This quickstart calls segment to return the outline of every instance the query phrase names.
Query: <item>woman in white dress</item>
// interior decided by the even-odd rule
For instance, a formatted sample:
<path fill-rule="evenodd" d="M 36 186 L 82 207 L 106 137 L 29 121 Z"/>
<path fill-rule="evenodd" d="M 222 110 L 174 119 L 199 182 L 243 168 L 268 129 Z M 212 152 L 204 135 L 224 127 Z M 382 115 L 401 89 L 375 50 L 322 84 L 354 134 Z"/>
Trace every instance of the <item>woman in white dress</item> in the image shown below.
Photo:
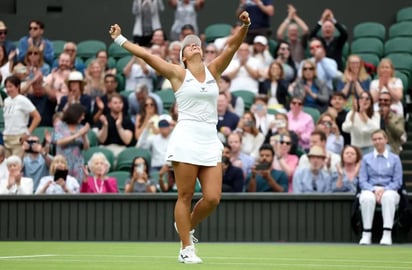
<path fill-rule="evenodd" d="M 117 25 L 111 25 L 110 33 L 115 42 L 136 56 L 141 58 L 151 66 L 160 74 L 169 80 L 175 93 L 176 100 L 178 107 L 178 122 L 171 136 L 166 158 L 172 162 L 178 191 L 178 197 L 175 208 L 175 216 L 176 224 L 182 244 L 178 260 L 184 263 L 201 263 L 202 261 L 195 253 L 193 237 L 194 228 L 205 218 L 210 215 L 220 202 L 222 179 L 221 156 L 223 147 L 218 138 L 216 129 L 217 119 L 217 99 L 219 92 L 217 84 L 221 74 L 226 68 L 244 39 L 251 23 L 247 12 L 243 12 L 239 18 L 244 24 L 229 40 L 226 48 L 222 53 L 206 66 L 203 62 L 203 52 L 200 39 L 194 35 L 187 36 L 183 41 L 180 53 L 181 65 L 169 63 L 158 57 L 150 54 L 143 48 L 129 41 L 121 34 L 121 28 Z M 191 204 L 197 177 L 199 178 L 202 188 L 203 198 L 198 201 L 192 211 Z"/>

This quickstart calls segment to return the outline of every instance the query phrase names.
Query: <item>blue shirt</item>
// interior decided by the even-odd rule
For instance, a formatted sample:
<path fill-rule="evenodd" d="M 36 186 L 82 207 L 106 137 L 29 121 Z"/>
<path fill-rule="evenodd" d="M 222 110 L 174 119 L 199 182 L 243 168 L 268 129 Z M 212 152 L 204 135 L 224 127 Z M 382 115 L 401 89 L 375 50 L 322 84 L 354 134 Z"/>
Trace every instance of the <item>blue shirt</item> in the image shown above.
<path fill-rule="evenodd" d="M 50 40 L 42 38 L 40 42 L 44 42 L 45 46 L 44 45 L 43 55 L 44 61 L 50 66 L 52 66 L 54 57 L 54 49 L 52 44 Z M 28 42 L 29 36 L 23 36 L 19 41 L 18 46 L 19 52 L 18 57 L 18 61 L 22 62 L 27 52 L 29 46 Z"/>
<path fill-rule="evenodd" d="M 287 192 L 288 190 L 288 178 L 286 174 L 283 171 L 271 169 L 271 175 L 272 177 L 276 182 L 278 184 L 282 187 L 284 191 L 282 192 Z M 267 182 L 261 175 L 257 174 L 256 175 L 256 192 L 274 192 L 271 187 Z M 251 179 L 251 174 L 249 174 L 247 178 L 246 185 L 248 187 Z"/>
<path fill-rule="evenodd" d="M 41 154 L 37 154 L 37 158 L 33 159 L 31 158 L 30 154 L 28 154 L 24 156 L 23 161 L 24 168 L 23 172 L 25 177 L 28 177 L 33 179 L 33 190 L 37 190 L 37 188 L 40 182 L 40 179 L 44 177 L 49 175 L 48 167 L 45 160 Z"/>
<path fill-rule="evenodd" d="M 401 162 L 399 156 L 392 153 L 387 150 L 382 154 L 378 154 L 375 149 L 374 151 L 365 155 L 362 160 L 359 174 L 359 178 L 360 188 L 363 190 L 367 190 L 374 191 L 374 186 L 382 186 L 386 190 L 394 190 L 396 191 L 401 188 L 403 179 L 403 171 Z"/>
<path fill-rule="evenodd" d="M 332 186 L 334 186 L 337 179 L 337 173 L 335 172 L 330 173 L 324 170 L 319 171 L 318 175 L 313 174 L 310 167 L 298 167 L 293 176 L 293 192 L 298 194 L 303 193 L 327 193 L 332 192 Z"/>

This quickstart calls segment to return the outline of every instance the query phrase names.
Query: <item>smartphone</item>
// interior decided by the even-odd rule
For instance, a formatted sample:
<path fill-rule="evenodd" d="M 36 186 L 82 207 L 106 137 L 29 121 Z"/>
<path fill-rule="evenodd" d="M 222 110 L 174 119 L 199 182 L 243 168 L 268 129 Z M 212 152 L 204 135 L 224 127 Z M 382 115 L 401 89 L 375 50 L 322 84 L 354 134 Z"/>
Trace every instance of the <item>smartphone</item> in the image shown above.
<path fill-rule="evenodd" d="M 267 162 L 264 162 L 256 164 L 255 169 L 258 170 L 268 170 L 270 168 L 271 164 Z"/>
<path fill-rule="evenodd" d="M 54 176 L 54 181 L 58 181 L 61 178 L 65 180 L 65 182 L 68 174 L 68 170 L 64 170 L 56 169 Z"/>
<path fill-rule="evenodd" d="M 144 171 L 144 164 L 137 164 L 135 168 L 137 173 L 142 174 Z"/>

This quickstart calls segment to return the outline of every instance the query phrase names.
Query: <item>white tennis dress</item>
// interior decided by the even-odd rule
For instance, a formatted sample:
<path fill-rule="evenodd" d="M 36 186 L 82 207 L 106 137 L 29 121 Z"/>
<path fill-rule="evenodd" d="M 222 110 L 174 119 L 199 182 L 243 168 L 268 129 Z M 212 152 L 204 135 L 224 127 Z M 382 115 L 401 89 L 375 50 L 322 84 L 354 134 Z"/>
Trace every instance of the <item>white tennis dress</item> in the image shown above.
<path fill-rule="evenodd" d="M 199 82 L 187 68 L 184 81 L 180 88 L 175 92 L 175 95 L 178 108 L 178 122 L 173 131 L 169 142 L 166 156 L 168 161 L 175 161 L 204 166 L 216 166 L 221 160 L 223 146 L 218 137 L 216 128 L 217 120 L 217 99 L 219 92 L 218 86 L 215 79 L 209 71 L 205 66 L 206 76 L 204 82 Z"/>

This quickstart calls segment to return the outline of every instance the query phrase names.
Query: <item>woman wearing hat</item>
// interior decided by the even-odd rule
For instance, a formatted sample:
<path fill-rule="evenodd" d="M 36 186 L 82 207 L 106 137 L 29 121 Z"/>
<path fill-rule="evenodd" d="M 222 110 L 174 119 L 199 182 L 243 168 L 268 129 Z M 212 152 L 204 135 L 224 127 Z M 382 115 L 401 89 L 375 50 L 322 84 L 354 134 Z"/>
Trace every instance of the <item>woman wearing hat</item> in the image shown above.
<path fill-rule="evenodd" d="M 205 218 L 211 214 L 218 204 L 220 200 L 222 181 L 221 156 L 223 147 L 218 138 L 216 129 L 217 119 L 217 98 L 219 93 L 218 82 L 221 74 L 226 68 L 245 37 L 250 23 L 249 14 L 244 12 L 238 17 L 244 24 L 229 40 L 225 50 L 206 66 L 203 62 L 203 52 L 200 39 L 194 35 L 189 35 L 183 40 L 180 55 L 181 65 L 172 64 L 150 54 L 143 48 L 127 40 L 121 33 L 121 29 L 117 24 L 111 26 L 110 33 L 115 42 L 136 56 L 141 58 L 159 73 L 170 81 L 175 94 L 179 112 L 178 122 L 173 132 L 168 146 L 167 159 L 173 163 L 178 191 L 178 197 L 175 208 L 175 216 L 176 224 L 182 244 L 178 260 L 184 263 L 202 263 L 201 259 L 196 255 L 193 243 L 194 228 Z M 191 211 L 191 205 L 196 179 L 199 178 L 202 186 L 203 197 Z"/>

